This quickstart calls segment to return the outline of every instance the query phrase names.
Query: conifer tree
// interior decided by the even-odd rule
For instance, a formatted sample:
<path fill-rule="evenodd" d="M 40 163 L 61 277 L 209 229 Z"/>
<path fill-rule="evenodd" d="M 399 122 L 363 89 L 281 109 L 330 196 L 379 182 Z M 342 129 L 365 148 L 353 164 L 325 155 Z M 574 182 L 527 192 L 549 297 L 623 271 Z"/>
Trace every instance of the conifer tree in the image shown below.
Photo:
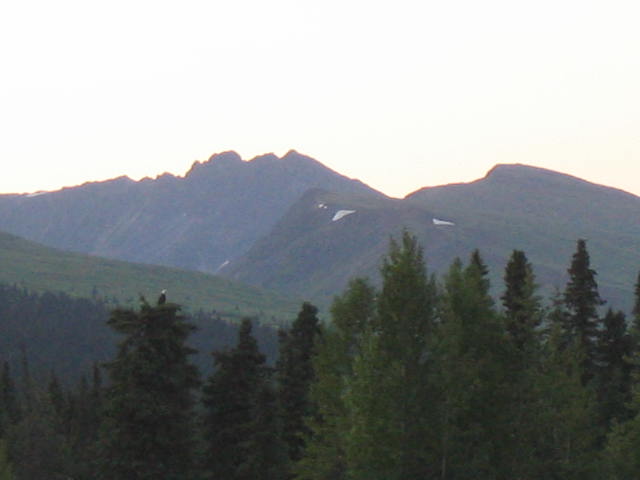
<path fill-rule="evenodd" d="M 283 438 L 288 447 L 288 455 L 291 462 L 296 463 L 302 456 L 306 442 L 311 434 L 306 418 L 316 416 L 316 409 L 310 398 L 310 387 L 315 378 L 313 366 L 313 357 L 316 340 L 320 333 L 319 320 L 317 316 L 318 309 L 306 301 L 290 329 L 280 333 L 279 356 L 276 367 L 278 384 L 278 395 L 282 416 Z"/>
<path fill-rule="evenodd" d="M 604 304 L 599 295 L 597 283 L 595 279 L 596 273 L 590 266 L 590 260 L 585 240 L 579 239 L 577 243 L 577 247 L 568 270 L 569 278 L 564 295 L 564 299 L 568 314 L 565 330 L 568 339 L 572 342 L 577 342 L 584 356 L 582 367 L 583 371 L 582 379 L 585 384 L 593 378 L 595 374 L 597 358 L 597 341 L 600 321 L 597 308 Z"/>
<path fill-rule="evenodd" d="M 265 365 L 265 356 L 260 352 L 256 341 L 252 334 L 252 322 L 248 319 L 243 319 L 240 327 L 236 346 L 230 350 L 214 352 L 215 370 L 204 387 L 203 403 L 205 408 L 203 421 L 205 448 L 204 466 L 206 470 L 206 478 L 219 479 L 233 479 L 250 478 L 258 472 L 260 466 L 272 463 L 268 469 L 255 478 L 276 479 L 273 475 L 282 471 L 278 447 L 278 425 L 276 419 L 271 416 L 275 410 L 275 400 L 270 400 L 269 371 Z"/>
<path fill-rule="evenodd" d="M 281 480 L 286 477 L 288 467 L 287 448 L 281 437 L 282 428 L 275 388 L 271 381 L 267 381 L 257 392 L 256 404 L 252 421 L 250 425 L 251 434 L 245 446 L 247 455 L 238 470 L 237 480 Z"/>
<path fill-rule="evenodd" d="M 194 327 L 180 314 L 180 307 L 174 303 L 152 306 L 143 300 L 140 310 L 115 309 L 107 323 L 125 338 L 119 343 L 117 357 L 106 366 L 111 380 L 106 392 L 103 428 L 101 434 L 101 477 L 108 480 L 125 479 L 133 480 L 154 479 L 178 480 L 192 478 L 194 434 L 192 422 L 194 401 L 194 390 L 199 384 L 197 369 L 189 362 L 189 357 L 196 352 L 185 344 Z"/>
<path fill-rule="evenodd" d="M 536 329 L 541 323 L 542 315 L 540 301 L 535 293 L 537 288 L 532 266 L 527 259 L 525 253 L 519 250 L 514 250 L 507 265 L 504 276 L 505 290 L 501 298 L 505 313 L 506 329 L 514 345 L 518 350 L 531 352 L 532 348 L 535 348 L 536 338 Z"/>
<path fill-rule="evenodd" d="M 536 294 L 535 278 L 532 267 L 523 251 L 514 250 L 505 269 L 504 281 L 505 289 L 501 298 L 504 309 L 505 328 L 508 341 L 508 358 L 504 358 L 509 383 L 507 413 L 511 418 L 510 424 L 513 449 L 511 471 L 516 478 L 529 478 L 534 463 L 538 461 L 532 446 L 537 440 L 537 426 L 540 413 L 537 403 L 538 398 L 535 386 L 536 375 L 539 374 L 540 335 L 537 329 L 542 320 L 543 314 L 539 298 Z"/>

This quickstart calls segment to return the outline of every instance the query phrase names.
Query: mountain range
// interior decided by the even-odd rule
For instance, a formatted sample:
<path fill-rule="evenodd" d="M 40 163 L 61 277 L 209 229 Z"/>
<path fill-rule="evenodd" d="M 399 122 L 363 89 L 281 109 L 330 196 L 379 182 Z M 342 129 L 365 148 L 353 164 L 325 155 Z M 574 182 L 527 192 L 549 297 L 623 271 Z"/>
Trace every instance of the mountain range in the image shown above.
<path fill-rule="evenodd" d="M 474 182 L 423 188 L 402 199 L 392 199 L 357 180 L 346 178 L 311 158 L 292 151 L 281 158 L 269 154 L 245 162 L 235 152 L 218 153 L 205 162 L 196 162 L 183 178 L 167 174 L 134 182 L 126 177 L 30 195 L 0 195 L 0 230 L 60 249 L 118 259 L 206 272 L 324 305 L 355 275 L 376 278 L 381 259 L 388 247 L 390 236 L 398 236 L 405 228 L 417 236 L 424 249 L 428 270 L 442 273 L 456 257 L 465 258 L 477 247 L 489 266 L 497 294 L 505 264 L 513 248 L 526 251 L 545 293 L 563 288 L 577 238 L 586 238 L 602 296 L 614 307 L 629 310 L 633 299 L 633 288 L 640 263 L 640 198 L 616 189 L 590 183 L 566 174 L 519 164 L 498 165 Z"/>

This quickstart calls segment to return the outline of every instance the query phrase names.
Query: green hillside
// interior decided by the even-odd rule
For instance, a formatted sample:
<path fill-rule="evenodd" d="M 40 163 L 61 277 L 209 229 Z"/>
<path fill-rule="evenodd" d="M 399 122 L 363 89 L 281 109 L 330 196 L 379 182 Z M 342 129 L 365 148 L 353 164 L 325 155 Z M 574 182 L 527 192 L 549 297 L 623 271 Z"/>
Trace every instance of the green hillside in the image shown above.
<path fill-rule="evenodd" d="M 16 284 L 37 292 L 48 291 L 60 291 L 76 297 L 89 297 L 98 296 L 114 303 L 134 304 L 141 294 L 153 302 L 162 289 L 166 289 L 169 300 L 183 305 L 185 309 L 192 311 L 200 310 L 217 312 L 223 318 L 235 320 L 243 316 L 255 317 L 266 323 L 287 321 L 295 317 L 300 303 L 271 292 L 207 274 L 171 268 L 112 260 L 57 250 L 0 231 L 0 283 Z"/>

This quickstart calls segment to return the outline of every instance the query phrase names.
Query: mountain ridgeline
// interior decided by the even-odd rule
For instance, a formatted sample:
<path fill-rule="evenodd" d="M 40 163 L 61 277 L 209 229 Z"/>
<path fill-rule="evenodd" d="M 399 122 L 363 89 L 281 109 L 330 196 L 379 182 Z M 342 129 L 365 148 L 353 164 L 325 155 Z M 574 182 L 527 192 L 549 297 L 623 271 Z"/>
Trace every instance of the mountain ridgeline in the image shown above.
<path fill-rule="evenodd" d="M 424 247 L 425 259 L 432 271 L 442 273 L 456 257 L 464 257 L 475 248 L 479 249 L 490 269 L 493 283 L 497 284 L 512 249 L 525 250 L 545 294 L 567 283 L 566 263 L 579 237 L 587 240 L 602 293 L 612 307 L 631 310 L 632 289 L 640 264 L 640 198 L 617 189 L 596 185 L 565 174 L 522 165 L 497 165 L 483 178 L 473 182 L 420 189 L 403 199 L 392 199 L 356 180 L 349 179 L 298 153 L 290 152 L 282 158 L 267 154 L 245 162 L 234 152 L 226 152 L 194 165 L 183 178 L 167 174 L 136 182 L 124 177 L 41 194 L 0 196 L 0 229 L 57 248 L 130 261 L 171 266 L 207 272 L 325 305 L 355 276 L 370 276 L 375 283 L 381 259 L 391 238 L 406 230 L 413 232 Z"/>
<path fill-rule="evenodd" d="M 288 208 L 307 190 L 318 187 L 344 193 L 365 193 L 375 196 L 383 196 L 358 181 L 348 179 L 328 169 L 312 159 L 292 151 L 282 158 L 267 154 L 245 163 L 234 151 L 215 155 L 205 162 L 196 162 L 183 178 L 164 174 L 152 180 L 148 178 L 135 182 L 126 176 L 103 182 L 96 182 L 43 194 L 0 196 L 0 229 L 31 240 L 62 249 L 129 261 L 163 265 L 214 273 L 224 264 L 244 253 L 258 239 L 267 234 Z"/>

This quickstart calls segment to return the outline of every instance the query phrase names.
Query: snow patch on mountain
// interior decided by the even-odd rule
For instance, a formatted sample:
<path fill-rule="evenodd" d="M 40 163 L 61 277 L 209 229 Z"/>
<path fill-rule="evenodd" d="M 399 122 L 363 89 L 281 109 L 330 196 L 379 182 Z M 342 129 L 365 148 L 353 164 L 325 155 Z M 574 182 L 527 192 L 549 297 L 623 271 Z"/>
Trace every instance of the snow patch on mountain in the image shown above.
<path fill-rule="evenodd" d="M 334 222 L 339 220 L 347 216 L 356 212 L 355 210 L 340 210 L 335 213 L 335 214 L 332 219 Z"/>
<path fill-rule="evenodd" d="M 448 221 L 443 220 L 435 218 L 433 218 L 432 221 L 434 225 L 441 226 L 455 226 L 455 223 Z"/>
<path fill-rule="evenodd" d="M 222 270 L 222 269 L 228 265 L 229 265 L 230 261 L 228 260 L 227 260 L 223 262 L 215 271 L 216 274 Z"/>

